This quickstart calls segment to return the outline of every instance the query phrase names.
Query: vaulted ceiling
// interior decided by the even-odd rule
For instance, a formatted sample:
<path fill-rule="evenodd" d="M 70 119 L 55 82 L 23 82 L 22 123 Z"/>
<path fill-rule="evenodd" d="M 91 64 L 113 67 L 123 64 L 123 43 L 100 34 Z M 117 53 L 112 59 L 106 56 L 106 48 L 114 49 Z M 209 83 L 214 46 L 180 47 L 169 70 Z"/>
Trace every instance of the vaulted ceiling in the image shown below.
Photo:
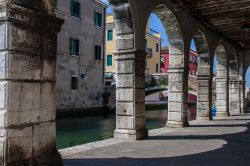
<path fill-rule="evenodd" d="M 248 38 L 245 42 L 243 39 L 243 35 L 241 27 L 246 21 L 246 16 L 248 16 L 248 22 L 250 25 L 250 0 L 171 0 L 175 3 L 180 5 L 190 12 L 190 13 L 209 28 L 218 34 L 230 40 L 238 46 L 245 49 L 250 49 L 250 30 L 248 33 Z"/>

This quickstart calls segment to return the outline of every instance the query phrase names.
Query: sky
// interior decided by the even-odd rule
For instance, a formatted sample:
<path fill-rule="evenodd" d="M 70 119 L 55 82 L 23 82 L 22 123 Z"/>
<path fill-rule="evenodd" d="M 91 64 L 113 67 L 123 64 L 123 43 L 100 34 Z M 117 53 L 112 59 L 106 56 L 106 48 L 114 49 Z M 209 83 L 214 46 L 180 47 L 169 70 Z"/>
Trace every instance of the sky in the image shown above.
<path fill-rule="evenodd" d="M 160 20 L 157 15 L 152 13 L 150 16 L 150 29 L 152 29 L 161 33 L 161 36 L 163 40 L 162 45 L 163 47 L 168 45 L 168 37 L 164 28 Z M 250 69 L 249 67 L 246 73 L 246 87 L 250 87 Z M 213 67 L 214 74 L 217 71 L 216 58 L 215 56 L 213 64 L 214 68 Z M 192 49 L 196 51 L 196 49 L 194 41 L 192 40 L 190 47 Z M 112 12 L 111 8 L 108 8 L 107 11 L 107 13 L 111 13 Z M 109 0 L 100 0 L 107 4 L 109 4 L 108 1 Z"/>

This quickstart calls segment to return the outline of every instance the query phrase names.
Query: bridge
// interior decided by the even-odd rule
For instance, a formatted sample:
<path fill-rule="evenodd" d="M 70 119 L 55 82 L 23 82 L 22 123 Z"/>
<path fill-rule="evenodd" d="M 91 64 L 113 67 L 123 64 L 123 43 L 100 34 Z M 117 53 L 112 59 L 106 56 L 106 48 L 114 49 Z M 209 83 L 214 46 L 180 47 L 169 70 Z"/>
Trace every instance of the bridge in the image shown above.
<path fill-rule="evenodd" d="M 160 92 L 167 90 L 168 90 L 168 86 L 157 86 L 153 87 L 150 87 L 145 89 L 145 95 L 147 96 L 155 93 Z M 193 95 L 196 96 L 197 96 L 197 92 L 195 91 L 189 90 L 188 93 Z"/>

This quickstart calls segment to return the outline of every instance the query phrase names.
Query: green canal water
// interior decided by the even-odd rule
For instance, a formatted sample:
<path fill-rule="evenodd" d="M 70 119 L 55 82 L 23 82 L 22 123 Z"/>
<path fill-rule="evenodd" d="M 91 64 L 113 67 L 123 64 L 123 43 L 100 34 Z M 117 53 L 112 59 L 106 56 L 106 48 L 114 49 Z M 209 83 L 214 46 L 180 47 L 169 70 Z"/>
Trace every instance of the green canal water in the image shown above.
<path fill-rule="evenodd" d="M 76 117 L 58 118 L 56 123 L 57 139 L 56 137 L 57 143 L 57 149 L 61 149 L 74 146 L 101 140 L 107 139 L 113 137 L 113 133 L 115 129 L 115 115 L 106 115 L 104 116 L 82 116 Z M 167 110 L 146 110 L 146 123 L 147 129 L 154 129 L 164 127 L 166 123 L 167 119 Z M 191 121 L 195 115 L 195 108 L 190 108 L 189 115 Z"/>

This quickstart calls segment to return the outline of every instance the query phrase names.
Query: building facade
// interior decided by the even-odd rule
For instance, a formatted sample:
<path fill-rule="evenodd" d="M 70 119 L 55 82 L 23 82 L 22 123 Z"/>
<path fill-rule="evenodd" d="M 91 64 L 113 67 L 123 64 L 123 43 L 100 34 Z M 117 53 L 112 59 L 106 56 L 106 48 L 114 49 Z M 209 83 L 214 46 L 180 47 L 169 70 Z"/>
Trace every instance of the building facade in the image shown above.
<path fill-rule="evenodd" d="M 104 84 L 104 74 L 103 70 L 104 66 L 104 61 L 103 57 L 105 50 L 105 16 L 107 5 L 98 0 L 56 0 L 57 9 L 56 12 L 56 16 L 65 20 L 61 31 L 58 35 L 56 80 L 56 105 L 57 109 L 84 109 L 96 107 L 102 107 L 102 96 Z"/>
<path fill-rule="evenodd" d="M 197 75 L 198 65 L 198 59 L 197 59 L 198 57 L 196 52 L 195 51 L 191 49 L 190 51 L 189 58 L 189 76 L 195 76 Z M 170 65 L 169 60 L 169 47 L 163 47 L 161 51 L 161 72 L 166 74 L 168 73 L 169 63 Z"/>
<path fill-rule="evenodd" d="M 197 53 L 193 50 L 191 48 L 189 55 L 189 71 L 188 88 L 190 93 L 188 95 L 188 101 L 191 103 L 195 103 L 197 100 L 197 95 L 196 95 L 190 92 L 197 92 L 198 84 L 196 76 L 197 75 L 198 65 L 198 59 Z M 161 51 L 161 72 L 165 74 L 168 74 L 168 70 L 170 62 L 169 55 L 169 47 L 163 47 Z"/>
<path fill-rule="evenodd" d="M 106 16 L 106 43 L 105 64 L 105 70 L 106 84 L 108 85 L 113 81 L 115 80 L 116 67 L 117 65 L 115 59 L 114 53 L 118 52 L 117 51 L 116 46 L 116 35 L 114 21 L 113 15 L 110 14 Z M 161 47 L 161 36 L 159 32 L 153 31 L 153 30 L 149 28 L 149 22 L 147 25 L 145 37 L 145 45 L 147 54 L 145 68 L 145 74 L 153 74 L 160 73 L 160 67 Z"/>

